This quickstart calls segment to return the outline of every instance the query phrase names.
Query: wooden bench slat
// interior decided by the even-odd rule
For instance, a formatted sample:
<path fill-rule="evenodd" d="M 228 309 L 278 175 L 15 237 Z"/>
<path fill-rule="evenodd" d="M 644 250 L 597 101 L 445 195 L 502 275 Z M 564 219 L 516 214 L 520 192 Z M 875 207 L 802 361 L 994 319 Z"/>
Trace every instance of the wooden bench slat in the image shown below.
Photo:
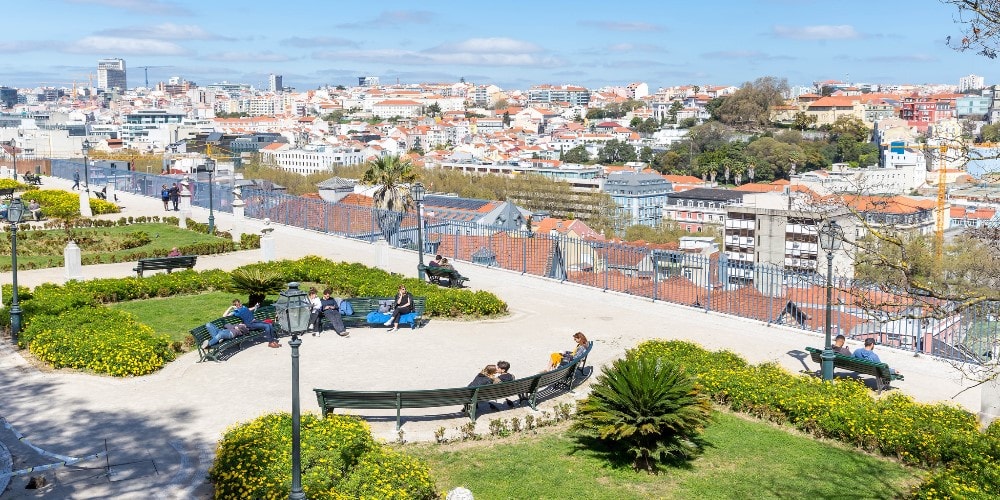
<path fill-rule="evenodd" d="M 137 272 L 138 276 L 141 277 L 144 271 L 153 270 L 165 270 L 169 273 L 174 269 L 182 268 L 191 269 L 196 265 L 197 255 L 187 255 L 185 256 L 149 258 L 139 259 L 137 265 L 133 270 Z"/>

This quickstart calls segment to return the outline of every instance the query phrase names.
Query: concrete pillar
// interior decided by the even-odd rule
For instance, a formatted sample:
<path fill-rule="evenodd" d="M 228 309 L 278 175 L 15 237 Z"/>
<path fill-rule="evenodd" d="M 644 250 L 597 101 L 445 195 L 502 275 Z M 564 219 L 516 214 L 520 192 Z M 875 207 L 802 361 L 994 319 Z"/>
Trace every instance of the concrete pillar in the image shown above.
<path fill-rule="evenodd" d="M 262 229 L 261 243 L 261 261 L 266 262 L 270 262 L 275 260 L 275 242 L 272 235 L 274 228 L 270 227 L 270 219 L 265 217 L 264 222 L 266 227 Z"/>
<path fill-rule="evenodd" d="M 982 427 L 985 428 L 992 422 L 1000 417 L 1000 378 L 995 378 L 981 385 L 981 403 L 980 422 Z M 1000 366 L 994 366 L 995 370 L 1000 369 Z"/>
<path fill-rule="evenodd" d="M 233 190 L 234 197 L 232 205 L 233 213 L 233 223 L 231 233 L 234 242 L 239 243 L 241 239 L 241 235 L 244 227 L 245 211 L 245 203 L 242 199 L 240 189 L 237 188 Z"/>
<path fill-rule="evenodd" d="M 82 272 L 82 266 L 81 262 L 82 258 L 81 250 L 74 241 L 70 241 L 66 246 L 64 250 L 64 263 L 65 277 L 66 281 L 77 280 L 84 281 L 84 276 Z"/>
<path fill-rule="evenodd" d="M 107 189 L 106 197 L 109 202 L 115 203 L 116 195 L 116 181 L 106 183 Z"/>
<path fill-rule="evenodd" d="M 374 243 L 375 251 L 375 267 L 384 270 L 388 271 L 389 255 L 389 243 L 382 237 L 381 237 Z"/>
<path fill-rule="evenodd" d="M 79 209 L 82 217 L 92 217 L 93 215 L 92 210 L 89 203 L 89 192 L 85 189 L 81 189 L 79 195 Z"/>
<path fill-rule="evenodd" d="M 186 229 L 187 227 L 186 220 L 190 217 L 191 211 L 191 202 L 190 179 L 186 174 L 180 184 L 180 197 L 179 206 L 180 210 L 179 217 L 179 227 Z"/>

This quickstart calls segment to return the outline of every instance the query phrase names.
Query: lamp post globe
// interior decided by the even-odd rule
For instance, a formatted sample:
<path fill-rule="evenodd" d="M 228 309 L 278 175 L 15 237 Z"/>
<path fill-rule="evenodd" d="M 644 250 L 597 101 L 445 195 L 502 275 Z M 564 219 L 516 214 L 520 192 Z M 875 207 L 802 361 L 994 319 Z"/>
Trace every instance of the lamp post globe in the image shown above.
<path fill-rule="evenodd" d="M 423 216 L 422 205 L 424 201 L 426 192 L 424 187 L 421 182 L 416 182 L 411 188 L 411 193 L 413 198 L 416 203 L 417 217 L 417 235 L 418 257 L 418 277 L 421 281 L 425 280 L 424 250 L 423 239 Z"/>
<path fill-rule="evenodd" d="M 820 246 L 825 251 L 827 260 L 826 287 L 825 342 L 823 351 L 821 355 L 822 365 L 822 380 L 833 380 L 833 375 L 835 354 L 833 350 L 831 337 L 832 331 L 832 279 L 834 255 L 842 246 L 844 236 L 842 227 L 834 220 L 830 220 L 819 228 L 818 235 Z"/>
<path fill-rule="evenodd" d="M 13 200 L 8 209 L 8 214 L 7 218 L 11 225 L 11 253 L 12 275 L 12 295 L 10 312 L 11 324 L 11 340 L 13 345 L 16 346 L 18 341 L 18 337 L 22 324 L 22 312 L 19 302 L 17 275 L 18 268 L 17 263 L 17 227 L 23 220 L 26 210 L 20 196 Z"/>

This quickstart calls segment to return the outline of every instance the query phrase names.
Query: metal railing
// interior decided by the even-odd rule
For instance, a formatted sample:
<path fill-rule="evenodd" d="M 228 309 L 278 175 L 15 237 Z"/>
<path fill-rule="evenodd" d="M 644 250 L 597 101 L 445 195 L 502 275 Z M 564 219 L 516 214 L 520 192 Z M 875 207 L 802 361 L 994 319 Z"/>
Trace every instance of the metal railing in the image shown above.
<path fill-rule="evenodd" d="M 825 277 L 813 272 L 792 272 L 781 267 L 729 259 L 723 251 L 712 256 L 576 238 L 557 234 L 541 234 L 481 225 L 471 222 L 424 218 L 424 251 L 431 255 L 440 254 L 453 260 L 519 272 L 691 307 L 818 332 L 825 328 Z M 834 277 L 833 332 L 857 339 L 872 338 L 885 345 L 955 360 L 978 363 L 993 362 L 1000 354 L 1000 303 L 984 303 L 941 319 L 925 318 L 927 311 L 915 302 L 910 310 L 895 308 L 891 315 L 876 305 L 899 302 L 900 297 L 844 277 Z M 371 242 L 383 237 L 393 246 L 416 250 L 418 222 L 415 213 L 389 213 L 372 208 L 300 197 L 277 192 L 244 188 L 242 192 L 247 217 Z M 105 169 L 98 178 L 115 184 L 117 189 L 158 198 L 161 185 L 179 181 L 178 177 Z M 231 212 L 232 192 L 227 185 L 215 185 L 216 210 Z M 53 160 L 53 175 L 70 179 L 81 163 Z M 207 207 L 207 183 L 194 181 L 194 206 Z"/>

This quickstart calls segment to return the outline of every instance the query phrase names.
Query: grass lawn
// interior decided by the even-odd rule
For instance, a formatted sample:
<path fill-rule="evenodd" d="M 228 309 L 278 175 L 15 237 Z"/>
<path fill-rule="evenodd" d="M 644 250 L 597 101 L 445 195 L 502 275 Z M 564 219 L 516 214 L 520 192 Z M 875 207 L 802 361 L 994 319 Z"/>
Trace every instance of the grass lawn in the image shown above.
<path fill-rule="evenodd" d="M 72 238 L 80 247 L 83 255 L 101 255 L 104 262 L 110 262 L 110 256 L 125 255 L 140 251 L 145 251 L 155 255 L 166 255 L 172 248 L 197 243 L 218 241 L 218 237 L 180 228 L 176 225 L 160 223 L 147 223 L 124 226 L 72 229 Z M 18 234 L 18 265 L 20 269 L 55 267 L 63 265 L 63 251 L 70 237 L 65 230 L 55 229 L 51 230 L 23 231 Z M 145 231 L 151 239 L 150 243 L 133 248 L 119 249 L 118 244 L 127 238 L 127 234 Z M 9 241 L 6 248 L 9 255 Z"/>
<path fill-rule="evenodd" d="M 136 316 L 141 322 L 150 326 L 158 333 L 167 333 L 173 340 L 183 342 L 190 337 L 189 330 L 196 326 L 220 317 L 231 304 L 233 298 L 247 299 L 244 295 L 225 292 L 207 292 L 202 294 L 184 295 L 162 298 L 154 298 L 109 304 L 109 307 L 129 312 Z"/>
<path fill-rule="evenodd" d="M 458 486 L 469 488 L 478 500 L 521 498 L 561 498 L 612 499 L 645 498 L 669 499 L 716 498 L 752 499 L 769 498 L 893 498 L 901 496 L 918 483 L 921 472 L 892 461 L 860 453 L 835 444 L 819 441 L 766 423 L 717 412 L 716 419 L 707 429 L 705 435 L 710 447 L 687 467 L 662 469 L 660 475 L 633 472 L 630 467 L 611 466 L 593 452 L 578 447 L 575 440 L 565 435 L 565 425 L 540 430 L 538 435 L 523 434 L 502 439 L 440 445 L 423 443 L 402 446 L 404 450 L 427 461 L 440 490 L 444 492 Z"/>

